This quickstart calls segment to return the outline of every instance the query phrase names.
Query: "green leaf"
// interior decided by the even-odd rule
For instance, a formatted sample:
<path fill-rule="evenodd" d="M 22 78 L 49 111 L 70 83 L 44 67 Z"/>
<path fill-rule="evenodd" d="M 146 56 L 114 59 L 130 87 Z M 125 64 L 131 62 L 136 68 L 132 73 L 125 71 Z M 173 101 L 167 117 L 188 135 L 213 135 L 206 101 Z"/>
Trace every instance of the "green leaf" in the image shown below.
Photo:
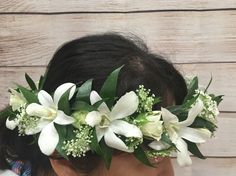
<path fill-rule="evenodd" d="M 84 101 L 88 103 L 90 103 L 90 95 L 92 88 L 92 79 L 90 79 L 88 80 L 79 87 L 77 91 L 76 98 L 76 99 L 80 101 Z"/>
<path fill-rule="evenodd" d="M 11 106 L 9 106 L 7 107 L 0 112 L 0 119 L 3 119 L 1 118 L 6 119 L 7 119 L 9 116 L 10 120 L 14 120 L 12 119 L 17 117 L 16 116 L 14 112 L 12 110 Z"/>
<path fill-rule="evenodd" d="M 66 154 L 65 150 L 62 149 L 63 145 L 64 146 L 63 142 L 67 140 L 69 140 L 71 139 L 68 139 L 68 135 L 69 131 L 68 133 L 69 130 L 73 131 L 70 126 L 64 126 L 54 123 L 54 125 L 59 135 L 59 141 L 56 147 L 57 152 L 63 157 L 68 160 L 69 160 L 68 156 Z M 70 132 L 71 134 L 73 133 L 71 132 Z"/>
<path fill-rule="evenodd" d="M 103 138 L 100 142 L 100 145 L 99 142 L 98 143 L 95 127 L 92 133 L 92 137 L 90 145 L 91 149 L 91 150 L 96 152 L 96 154 L 100 155 L 103 159 L 107 169 L 109 169 L 112 158 L 112 156 L 113 150 L 106 145 L 104 140 Z"/>
<path fill-rule="evenodd" d="M 45 77 L 44 76 L 40 76 L 39 84 L 38 85 L 38 89 L 41 90 L 42 90 L 45 80 Z"/>
<path fill-rule="evenodd" d="M 149 161 L 146 154 L 140 145 L 138 146 L 137 147 L 134 152 L 134 156 L 140 161 L 144 164 L 151 167 L 154 167 Z"/>
<path fill-rule="evenodd" d="M 189 85 L 188 88 L 188 92 L 184 100 L 185 103 L 188 99 L 193 98 L 191 97 L 195 94 L 195 90 L 199 89 L 198 88 L 198 78 L 196 77 L 195 76 Z"/>
<path fill-rule="evenodd" d="M 31 91 L 19 85 L 18 84 L 18 88 L 25 98 L 26 100 L 29 104 L 32 103 L 39 103 L 37 96 Z"/>
<path fill-rule="evenodd" d="M 37 88 L 34 82 L 31 78 L 27 73 L 25 73 L 25 77 L 27 82 L 31 89 L 35 91 L 36 89 L 37 91 Z"/>
<path fill-rule="evenodd" d="M 117 84 L 118 76 L 120 71 L 123 66 L 120 67 L 115 70 L 108 76 L 103 85 L 100 91 L 100 95 L 105 101 L 108 107 L 111 108 L 113 106 L 116 94 L 117 88 Z M 106 98 L 109 98 L 107 101 Z"/>
<path fill-rule="evenodd" d="M 204 155 L 203 157 L 203 155 L 200 151 L 197 145 L 196 144 L 189 141 L 185 140 L 188 146 L 188 150 L 194 155 L 199 158 L 204 159 L 206 159 Z"/>
<path fill-rule="evenodd" d="M 182 109 L 182 105 L 176 105 L 172 106 L 169 106 L 165 108 L 167 109 L 172 113 L 174 114 Z"/>
<path fill-rule="evenodd" d="M 211 74 L 211 78 L 207 86 L 204 91 L 204 93 L 206 93 L 209 87 L 212 82 L 212 76 Z"/>
<path fill-rule="evenodd" d="M 159 97 L 155 97 L 154 100 L 153 105 L 154 105 L 161 102 L 161 98 Z"/>
<path fill-rule="evenodd" d="M 66 115 L 70 115 L 70 111 L 69 96 L 70 92 L 71 88 L 67 90 L 61 97 L 58 103 L 58 109 L 63 111 Z"/>
<path fill-rule="evenodd" d="M 193 103 L 195 103 L 198 98 L 200 94 L 199 94 L 195 96 L 181 105 L 182 107 L 181 108 L 189 109 Z"/>
<path fill-rule="evenodd" d="M 217 101 L 216 102 L 218 106 L 223 99 L 222 97 L 225 95 L 220 95 L 218 96 L 214 96 L 213 101 Z"/>
<path fill-rule="evenodd" d="M 97 139 L 96 131 L 94 127 L 92 134 L 92 137 L 90 145 L 92 151 L 95 151 L 98 155 L 102 156 L 103 155 L 102 150 Z"/>
<path fill-rule="evenodd" d="M 165 144 L 166 143 L 171 146 L 175 148 L 176 148 L 175 144 L 173 144 L 171 140 L 169 138 L 167 134 L 168 133 L 163 133 L 161 137 L 161 142 L 162 140 Z"/>
<path fill-rule="evenodd" d="M 91 105 L 86 102 L 82 101 L 78 101 L 74 102 L 74 103 L 71 108 L 73 110 L 86 111 L 90 111 L 88 112 L 93 111 L 97 109 L 95 108 Z"/>
<path fill-rule="evenodd" d="M 206 120 L 207 119 L 204 119 L 200 117 L 196 117 L 196 118 L 193 123 L 190 127 L 195 128 L 205 128 L 212 132 L 214 132 L 216 130 L 217 126 L 211 122 Z"/>
<path fill-rule="evenodd" d="M 94 110 L 97 110 L 99 106 L 103 103 L 104 103 L 104 100 L 101 100 L 99 101 L 94 104 L 93 103 L 93 107 L 96 109 Z"/>
<path fill-rule="evenodd" d="M 102 151 L 102 156 L 105 163 L 107 169 L 111 168 L 110 167 L 111 161 L 112 159 L 113 149 L 112 149 L 106 145 L 105 140 L 104 142 L 104 138 L 103 138 L 100 143 Z"/>

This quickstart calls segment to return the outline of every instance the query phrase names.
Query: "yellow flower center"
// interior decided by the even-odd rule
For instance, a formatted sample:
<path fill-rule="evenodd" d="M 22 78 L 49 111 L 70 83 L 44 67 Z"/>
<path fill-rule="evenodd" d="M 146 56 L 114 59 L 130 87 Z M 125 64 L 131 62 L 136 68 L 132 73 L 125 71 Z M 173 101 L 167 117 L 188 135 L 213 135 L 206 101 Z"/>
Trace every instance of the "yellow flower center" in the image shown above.
<path fill-rule="evenodd" d="M 110 120 L 108 116 L 104 114 L 101 116 L 101 121 L 99 125 L 100 128 L 107 128 L 109 125 L 111 121 Z"/>

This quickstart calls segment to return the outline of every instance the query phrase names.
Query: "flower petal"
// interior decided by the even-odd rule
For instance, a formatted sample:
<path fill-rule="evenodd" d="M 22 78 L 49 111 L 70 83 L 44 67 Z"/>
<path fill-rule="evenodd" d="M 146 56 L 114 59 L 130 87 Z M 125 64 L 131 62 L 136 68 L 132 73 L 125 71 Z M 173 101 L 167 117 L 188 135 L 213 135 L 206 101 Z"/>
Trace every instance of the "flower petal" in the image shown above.
<path fill-rule="evenodd" d="M 102 119 L 101 114 L 97 111 L 91 111 L 93 112 L 89 112 L 86 116 L 85 121 L 89 126 L 94 127 L 94 126 L 99 124 L 100 123 Z"/>
<path fill-rule="evenodd" d="M 13 112 L 14 111 L 21 107 L 25 104 L 26 104 L 26 100 L 23 95 L 15 90 L 10 88 L 10 94 L 11 92 L 10 97 L 10 101 L 9 103 L 12 108 Z"/>
<path fill-rule="evenodd" d="M 112 122 L 111 123 L 109 127 L 113 132 L 117 134 L 124 135 L 126 137 L 131 137 L 142 138 L 142 133 L 140 129 L 136 126 L 125 121 L 121 120 L 116 120 Z"/>
<path fill-rule="evenodd" d="M 165 108 L 161 107 L 161 110 L 162 118 L 164 122 L 164 123 L 168 124 L 170 121 L 174 122 L 178 122 L 179 121 L 176 115 L 172 114 L 170 111 Z"/>
<path fill-rule="evenodd" d="M 177 139 L 176 146 L 179 151 L 177 151 L 177 161 L 180 166 L 187 166 L 192 164 L 192 161 L 188 153 L 188 150 L 187 145 L 185 141 L 182 139 L 180 137 L 178 141 Z"/>
<path fill-rule="evenodd" d="M 148 145 L 148 146 L 153 149 L 156 150 L 162 150 L 167 149 L 170 145 L 167 144 L 160 141 L 156 141 L 156 140 L 152 142 Z"/>
<path fill-rule="evenodd" d="M 71 124 L 75 122 L 75 119 L 73 117 L 66 115 L 63 111 L 59 110 L 57 112 L 57 116 L 54 121 L 56 123 L 62 125 L 66 125 Z"/>
<path fill-rule="evenodd" d="M 211 134 L 209 130 L 200 129 L 196 129 L 188 127 L 184 127 L 186 128 L 183 128 L 179 131 L 179 135 L 183 138 L 195 143 L 202 143 L 206 141 L 206 139 L 210 138 Z"/>
<path fill-rule="evenodd" d="M 129 116 L 135 112 L 137 110 L 139 102 L 138 97 L 135 93 L 136 92 L 130 91 L 121 97 L 117 102 L 113 108 L 111 112 L 111 119 L 113 120 L 117 119 L 121 119 L 125 117 Z"/>
<path fill-rule="evenodd" d="M 43 128 L 48 125 L 51 121 L 46 119 L 40 119 L 36 127 L 31 127 L 33 128 L 30 127 L 25 129 L 25 134 L 28 135 L 32 135 L 40 132 L 40 130 L 41 132 Z"/>
<path fill-rule="evenodd" d="M 107 128 L 102 128 L 96 127 L 96 133 L 98 141 L 99 142 L 105 134 L 107 130 Z"/>
<path fill-rule="evenodd" d="M 69 89 L 70 89 L 69 99 L 71 99 L 74 94 L 76 89 L 76 85 L 73 83 L 65 83 L 61 85 L 55 90 L 53 98 L 54 100 L 55 105 L 57 106 L 60 99 L 63 94 Z"/>
<path fill-rule="evenodd" d="M 102 100 L 102 99 L 96 91 L 92 91 L 90 94 L 90 101 L 92 105 L 96 103 L 101 100 Z M 109 108 L 107 106 L 105 103 L 100 103 L 102 104 L 98 107 L 98 111 L 105 114 L 109 114 L 110 112 Z"/>
<path fill-rule="evenodd" d="M 7 118 L 6 123 L 6 127 L 11 130 L 14 130 L 19 123 L 17 119 L 11 120 L 8 119 L 10 118 Z"/>
<path fill-rule="evenodd" d="M 146 117 L 147 120 L 152 122 L 159 121 L 160 121 L 161 117 L 161 112 L 160 114 L 156 114 L 150 115 Z"/>
<path fill-rule="evenodd" d="M 108 146 L 112 148 L 114 148 L 122 151 L 129 152 L 133 152 L 133 151 L 128 149 L 128 148 L 123 141 L 114 134 L 111 129 L 108 128 L 104 136 L 105 141 Z"/>
<path fill-rule="evenodd" d="M 35 116 L 40 117 L 47 119 L 52 119 L 53 117 L 53 113 L 50 109 L 50 108 L 45 107 L 36 103 L 32 103 L 28 105 L 26 109 L 26 113 L 31 116 Z"/>
<path fill-rule="evenodd" d="M 57 145 L 59 141 L 59 136 L 55 128 L 53 123 L 50 123 L 42 130 L 39 136 L 38 143 L 39 147 L 43 154 L 48 155 L 48 156 L 52 154 L 56 148 Z"/>
<path fill-rule="evenodd" d="M 38 97 L 40 104 L 46 107 L 54 107 L 55 106 L 52 98 L 51 95 L 49 95 L 46 91 L 42 90 L 40 92 L 39 90 Z"/>
<path fill-rule="evenodd" d="M 152 138 L 158 141 L 160 140 L 163 132 L 163 128 L 162 121 L 157 121 L 153 122 L 148 122 L 142 125 L 140 128 L 144 136 L 147 136 Z"/>
<path fill-rule="evenodd" d="M 202 110 L 204 107 L 203 102 L 200 100 L 198 100 L 194 106 L 189 110 L 187 119 L 179 123 L 181 126 L 190 126 L 194 121 L 197 116 Z"/>

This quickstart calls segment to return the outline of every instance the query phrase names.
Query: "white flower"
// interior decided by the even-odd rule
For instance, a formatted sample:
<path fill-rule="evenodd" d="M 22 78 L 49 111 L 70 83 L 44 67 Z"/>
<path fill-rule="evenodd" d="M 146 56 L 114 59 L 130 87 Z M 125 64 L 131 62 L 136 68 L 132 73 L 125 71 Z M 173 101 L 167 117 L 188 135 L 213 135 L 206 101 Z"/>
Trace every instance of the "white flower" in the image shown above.
<path fill-rule="evenodd" d="M 10 94 L 11 92 L 10 97 L 10 101 L 9 103 L 12 108 L 13 112 L 14 111 L 18 109 L 26 104 L 26 100 L 22 94 L 13 89 L 10 89 Z"/>
<path fill-rule="evenodd" d="M 125 121 L 121 120 L 122 119 L 129 116 L 134 113 L 137 109 L 139 103 L 137 95 L 132 91 L 128 93 L 127 93 L 119 99 L 112 109 L 111 112 L 105 103 L 103 103 L 99 106 L 98 111 L 93 111 L 88 113 L 85 120 L 87 124 L 91 126 L 96 128 L 96 133 L 99 141 L 101 140 L 103 136 L 106 143 L 109 146 L 116 149 L 128 152 L 133 152 L 133 149 L 129 149 L 125 144 L 120 138 L 116 136 L 116 134 L 120 135 L 124 135 L 126 137 L 142 138 L 142 133 L 140 129 L 136 126 Z M 90 100 L 92 105 L 101 100 L 101 98 L 96 91 L 92 91 L 90 95 Z"/>
<path fill-rule="evenodd" d="M 140 127 L 140 128 L 144 136 L 146 136 L 156 139 L 158 142 L 161 138 L 161 136 L 163 132 L 163 124 L 162 126 L 163 121 L 159 120 L 161 119 L 161 114 L 158 110 L 158 112 L 154 112 L 154 114 L 152 115 L 147 116 L 146 119 L 149 121 Z"/>
<path fill-rule="evenodd" d="M 19 123 L 19 122 L 18 118 L 12 119 L 14 120 L 9 120 L 9 118 L 7 118 L 6 123 L 6 127 L 11 130 L 14 130 Z"/>
<path fill-rule="evenodd" d="M 164 125 L 171 140 L 176 146 L 178 150 L 177 153 L 177 160 L 180 166 L 184 166 L 189 165 L 192 163 L 191 159 L 188 153 L 188 150 L 186 142 L 181 138 L 183 138 L 189 141 L 196 143 L 201 143 L 205 142 L 207 138 L 210 138 L 211 134 L 209 130 L 205 129 L 196 129 L 188 127 L 189 126 L 193 123 L 198 114 L 202 111 L 203 107 L 203 105 L 202 101 L 197 101 L 197 103 L 189 110 L 187 119 L 183 121 L 179 122 L 178 118 L 173 114 L 171 112 L 164 108 L 161 109 L 163 121 L 164 121 Z M 151 143 L 149 146 L 154 149 L 156 149 L 156 150 L 161 148 L 160 143 Z"/>
<path fill-rule="evenodd" d="M 58 109 L 58 103 L 61 97 L 66 91 L 70 89 L 69 100 L 73 95 L 75 91 L 75 84 L 71 83 L 65 83 L 58 87 L 55 91 L 53 98 L 49 95 L 46 91 L 42 90 L 38 93 L 38 97 L 40 104 L 34 103 L 31 104 L 27 106 L 26 111 L 28 115 L 40 117 L 40 119 L 36 127 L 37 128 L 32 128 L 27 131 L 27 134 L 33 134 L 37 133 L 41 131 L 40 136 L 39 134 L 38 144 L 40 148 L 40 149 L 45 155 L 49 155 L 53 153 L 59 141 L 59 136 L 54 126 L 54 122 L 55 123 L 62 125 L 66 125 L 70 124 L 74 122 L 74 119 L 71 117 L 66 115 L 63 111 L 59 110 Z"/>

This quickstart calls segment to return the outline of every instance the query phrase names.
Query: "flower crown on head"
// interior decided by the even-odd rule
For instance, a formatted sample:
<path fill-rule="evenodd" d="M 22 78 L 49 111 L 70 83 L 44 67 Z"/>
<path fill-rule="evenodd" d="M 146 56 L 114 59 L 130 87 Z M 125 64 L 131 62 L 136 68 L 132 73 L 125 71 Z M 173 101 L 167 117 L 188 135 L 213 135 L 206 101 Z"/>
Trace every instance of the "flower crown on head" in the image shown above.
<path fill-rule="evenodd" d="M 188 93 L 181 105 L 170 106 L 156 111 L 153 106 L 162 101 L 142 85 L 136 90 L 128 92 L 118 99 L 116 95 L 117 81 L 119 72 L 122 66 L 112 72 L 105 81 L 99 93 L 92 89 L 92 79 L 88 80 L 78 87 L 72 83 L 64 83 L 57 88 L 52 96 L 42 89 L 45 78 L 41 76 L 40 80 L 37 86 L 29 76 L 25 74 L 29 87 L 23 87 L 18 85 L 16 89 L 10 89 L 10 106 L 1 112 L 1 116 L 7 117 L 6 124 L 7 128 L 12 130 L 16 129 L 20 135 L 34 135 L 41 151 L 46 155 L 51 155 L 55 150 L 62 156 L 67 159 L 70 157 L 84 157 L 88 151 L 95 153 L 101 156 L 105 162 L 106 166 L 109 168 L 112 157 L 112 153 L 114 149 L 132 153 L 141 161 L 145 164 L 152 166 L 149 159 L 161 156 L 170 156 L 172 152 L 177 152 L 177 162 L 182 166 L 191 164 L 191 160 L 189 152 L 200 158 L 205 158 L 198 148 L 198 144 L 203 143 L 215 133 L 217 120 L 216 119 L 219 112 L 217 107 L 222 100 L 222 95 L 218 96 L 206 93 L 211 81 L 205 90 L 198 87 L 198 77 L 186 80 L 188 88 Z M 149 145 L 144 147 L 144 141 Z"/>

